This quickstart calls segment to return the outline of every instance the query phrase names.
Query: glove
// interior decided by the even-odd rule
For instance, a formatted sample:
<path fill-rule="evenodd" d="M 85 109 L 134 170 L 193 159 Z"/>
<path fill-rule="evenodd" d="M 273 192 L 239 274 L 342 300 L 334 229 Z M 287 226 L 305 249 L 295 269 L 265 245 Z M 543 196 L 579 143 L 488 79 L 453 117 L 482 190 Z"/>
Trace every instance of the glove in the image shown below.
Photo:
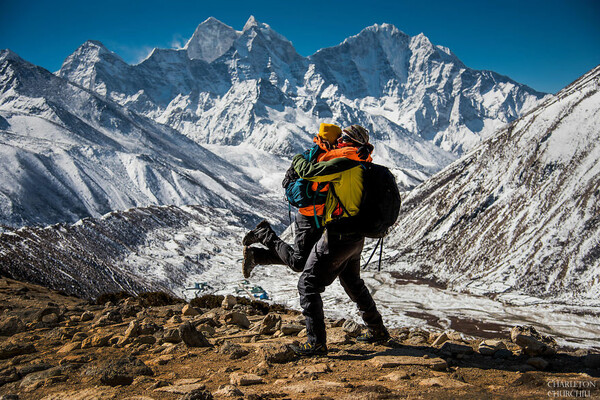
<path fill-rule="evenodd" d="M 357 151 L 358 157 L 362 160 L 366 160 L 374 149 L 373 145 L 369 143 L 366 143 L 358 148 Z"/>
<path fill-rule="evenodd" d="M 285 188 L 291 183 L 299 179 L 300 177 L 296 172 L 293 167 L 294 166 L 290 166 L 286 172 L 285 176 L 282 182 L 282 187 Z"/>

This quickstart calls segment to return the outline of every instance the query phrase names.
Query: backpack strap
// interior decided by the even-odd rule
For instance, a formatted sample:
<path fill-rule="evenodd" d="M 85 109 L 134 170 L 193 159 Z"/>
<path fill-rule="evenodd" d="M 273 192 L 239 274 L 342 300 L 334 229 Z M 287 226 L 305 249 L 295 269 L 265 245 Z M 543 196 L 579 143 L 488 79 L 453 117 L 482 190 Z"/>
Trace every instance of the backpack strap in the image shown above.
<path fill-rule="evenodd" d="M 344 213 L 348 215 L 348 217 L 351 217 L 350 213 L 347 210 L 337 195 L 333 186 L 334 185 L 330 185 L 330 189 L 333 195 L 342 209 Z"/>

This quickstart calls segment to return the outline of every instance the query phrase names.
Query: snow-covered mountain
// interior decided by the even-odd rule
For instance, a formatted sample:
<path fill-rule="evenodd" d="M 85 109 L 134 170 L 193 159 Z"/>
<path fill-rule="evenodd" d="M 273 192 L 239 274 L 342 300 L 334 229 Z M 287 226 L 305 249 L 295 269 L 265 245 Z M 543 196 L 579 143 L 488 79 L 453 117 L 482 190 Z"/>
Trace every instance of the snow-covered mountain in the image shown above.
<path fill-rule="evenodd" d="M 102 293 L 125 291 L 133 293 L 161 290 L 183 296 L 182 289 L 198 275 L 211 267 L 227 264 L 228 268 L 221 273 L 232 273 L 234 262 L 241 252 L 239 239 L 244 231 L 245 216 L 226 209 L 195 206 L 153 206 L 106 214 L 100 218 L 86 218 L 74 224 L 58 224 L 42 228 L 25 227 L 0 233 L 0 275 L 37 284 L 92 300 Z"/>
<path fill-rule="evenodd" d="M 410 37 L 389 24 L 371 26 L 335 47 L 324 49 L 309 57 L 300 56 L 289 41 L 268 26 L 251 18 L 239 32 L 212 17 L 200 24 L 183 49 L 156 49 L 138 65 L 129 65 L 98 42 L 88 41 L 66 59 L 58 75 L 161 123 L 167 124 L 199 143 L 230 145 L 248 144 L 275 154 L 288 156 L 307 147 L 320 122 L 334 122 L 344 126 L 359 122 L 372 132 L 377 161 L 395 167 L 400 183 L 408 188 L 419 183 L 491 134 L 497 128 L 515 119 L 525 110 L 535 105 L 544 95 L 493 72 L 468 69 L 449 49 L 434 45 L 423 35 Z"/>
<path fill-rule="evenodd" d="M 507 294 L 519 292 L 555 300 L 599 305 L 600 285 L 600 65 L 526 115 L 506 127 L 472 151 L 411 192 L 404 202 L 396 230 L 386 245 L 395 255 L 392 259 L 397 270 L 447 283 L 451 288 L 486 294 Z"/>
<path fill-rule="evenodd" d="M 228 208 L 248 215 L 251 222 L 261 215 L 275 215 L 272 195 L 240 169 L 171 128 L 126 109 L 98 95 L 23 60 L 9 50 L 0 52 L 0 160 L 0 224 L 15 226 L 73 222 L 85 217 L 102 215 L 110 211 L 152 205 L 198 205 Z"/>

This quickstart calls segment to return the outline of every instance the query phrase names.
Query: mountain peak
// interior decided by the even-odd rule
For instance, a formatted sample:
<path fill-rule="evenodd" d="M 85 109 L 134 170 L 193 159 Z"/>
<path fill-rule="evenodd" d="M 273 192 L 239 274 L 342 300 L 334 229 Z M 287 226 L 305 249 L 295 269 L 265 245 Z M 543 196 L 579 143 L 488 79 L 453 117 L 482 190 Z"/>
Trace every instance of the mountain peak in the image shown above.
<path fill-rule="evenodd" d="M 15 60 L 21 60 L 20 56 L 16 53 L 9 49 L 4 49 L 0 50 L 0 60 L 6 60 L 4 59 Z"/>
<path fill-rule="evenodd" d="M 253 15 L 251 15 L 245 24 L 243 28 L 243 32 L 245 32 L 253 27 L 260 25 Z"/>
<path fill-rule="evenodd" d="M 209 17 L 198 26 L 192 36 L 184 47 L 190 59 L 200 59 L 210 63 L 215 60 L 225 53 L 232 45 L 235 40 L 239 37 L 239 33 L 229 26 L 213 17 Z"/>

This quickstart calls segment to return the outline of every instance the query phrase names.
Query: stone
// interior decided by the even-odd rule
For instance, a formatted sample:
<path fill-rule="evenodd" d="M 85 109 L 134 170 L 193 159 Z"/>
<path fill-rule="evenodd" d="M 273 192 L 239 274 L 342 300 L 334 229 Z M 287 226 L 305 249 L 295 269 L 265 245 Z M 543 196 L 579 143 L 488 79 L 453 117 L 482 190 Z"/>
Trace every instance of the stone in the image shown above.
<path fill-rule="evenodd" d="M 293 335 L 298 333 L 304 329 L 304 326 L 297 324 L 282 324 L 280 329 L 283 334 L 286 335 Z"/>
<path fill-rule="evenodd" d="M 191 392 L 195 390 L 205 390 L 205 384 L 197 382 L 191 383 L 184 383 L 180 382 L 173 385 L 160 387 L 153 390 L 159 392 L 164 392 L 184 395 Z"/>
<path fill-rule="evenodd" d="M 350 335 L 342 328 L 333 328 L 328 330 L 327 335 L 327 345 L 339 345 L 348 344 L 352 343 L 352 339 Z M 299 338 L 302 335 L 298 334 Z"/>
<path fill-rule="evenodd" d="M 224 397 L 243 397 L 244 393 L 238 388 L 234 385 L 230 384 L 225 384 L 227 385 L 221 385 L 218 389 L 214 394 L 215 396 Z"/>
<path fill-rule="evenodd" d="M 187 393 L 178 400 L 213 400 L 213 396 L 212 395 L 209 391 L 202 389 L 195 389 Z"/>
<path fill-rule="evenodd" d="M 357 323 L 351 320 L 347 320 L 343 323 L 342 327 L 345 332 L 352 337 L 356 337 L 360 335 L 362 331 L 362 327 Z"/>
<path fill-rule="evenodd" d="M 82 342 L 70 342 L 72 343 L 68 343 L 62 347 L 57 351 L 57 354 L 65 354 L 70 353 L 75 350 L 81 349 Z"/>
<path fill-rule="evenodd" d="M 15 316 L 13 316 L 3 319 L 0 323 L 0 336 L 11 336 L 17 333 L 24 331 L 26 328 L 26 326 L 21 319 Z"/>
<path fill-rule="evenodd" d="M 100 381 L 105 384 L 112 386 L 125 385 L 130 385 L 136 377 L 141 375 L 148 376 L 154 375 L 153 370 L 140 360 L 134 357 L 124 357 L 108 364 L 102 371 L 100 375 Z"/>
<path fill-rule="evenodd" d="M 328 364 L 324 363 L 319 363 L 317 364 L 309 365 L 298 370 L 296 374 L 294 375 L 298 376 L 305 375 L 310 375 L 323 374 L 328 372 L 332 372 L 332 371 Z"/>
<path fill-rule="evenodd" d="M 20 383 L 19 387 L 23 389 L 34 389 L 44 382 L 48 379 L 53 377 L 57 377 L 62 375 L 62 367 L 54 367 L 43 371 L 32 373 L 26 376 Z"/>
<path fill-rule="evenodd" d="M 247 317 L 244 313 L 233 311 L 234 312 L 227 313 L 223 318 L 226 324 L 235 325 L 236 325 L 245 329 L 247 329 L 250 327 L 250 323 Z"/>
<path fill-rule="evenodd" d="M 395 371 L 387 375 L 383 376 L 383 379 L 394 381 L 406 380 L 410 379 L 410 377 L 407 372 L 399 370 L 400 371 Z"/>
<path fill-rule="evenodd" d="M 237 344 L 234 344 L 226 340 L 219 349 L 219 354 L 229 355 L 229 358 L 233 360 L 241 358 L 249 354 L 248 350 Z"/>
<path fill-rule="evenodd" d="M 267 344 L 260 347 L 258 351 L 259 356 L 265 361 L 269 363 L 285 363 L 294 360 L 296 357 L 295 353 L 287 346 L 278 342 L 277 344 Z"/>
<path fill-rule="evenodd" d="M 92 357 L 88 355 L 70 355 L 72 356 L 67 356 L 63 358 L 58 362 L 60 366 L 72 364 L 84 364 L 89 362 L 92 361 Z"/>
<path fill-rule="evenodd" d="M 322 392 L 330 394 L 334 391 L 339 390 L 344 388 L 345 384 L 340 382 L 335 382 L 323 380 L 318 380 L 298 382 L 290 384 L 287 384 L 283 382 L 279 385 L 281 391 L 287 392 L 298 393 L 318 393 Z M 289 396 L 293 398 L 295 396 Z M 359 398 L 358 396 L 355 398 Z"/>
<path fill-rule="evenodd" d="M 451 332 L 446 332 L 449 340 L 456 341 L 464 341 L 463 335 L 459 332 L 453 331 L 449 331 Z"/>
<path fill-rule="evenodd" d="M 527 364 L 530 365 L 539 370 L 543 370 L 547 368 L 549 364 L 545 359 L 538 357 L 532 357 L 527 360 Z"/>
<path fill-rule="evenodd" d="M 47 314 L 41 317 L 41 322 L 45 324 L 52 325 L 57 324 L 60 322 L 60 318 L 58 314 L 54 313 L 49 313 L 51 314 Z"/>
<path fill-rule="evenodd" d="M 440 346 L 444 343 L 449 340 L 449 338 L 446 332 L 445 332 L 441 334 L 433 341 L 432 346 L 436 347 Z"/>
<path fill-rule="evenodd" d="M 216 334 L 216 330 L 215 329 L 212 325 L 205 323 L 196 327 L 197 329 L 198 330 L 211 337 L 215 335 Z"/>
<path fill-rule="evenodd" d="M 171 343 L 179 343 L 182 341 L 178 329 L 166 329 L 163 333 L 163 334 L 162 338 L 164 342 Z"/>
<path fill-rule="evenodd" d="M 202 332 L 197 331 L 191 323 L 187 322 L 180 325 L 178 329 L 181 340 L 189 347 L 210 347 L 211 345 Z"/>
<path fill-rule="evenodd" d="M 132 320 L 129 324 L 124 334 L 124 337 L 128 338 L 137 337 L 140 333 L 140 324 L 138 320 Z"/>
<path fill-rule="evenodd" d="M 511 340 L 521 348 L 528 355 L 533 357 L 541 355 L 551 355 L 555 354 L 558 346 L 555 340 L 549 336 L 541 335 L 533 326 L 514 326 L 511 331 Z"/>
<path fill-rule="evenodd" d="M 163 328 L 154 323 L 150 321 L 145 321 L 140 324 L 139 329 L 139 335 L 151 335 L 155 334 L 155 333 L 163 330 Z"/>
<path fill-rule="evenodd" d="M 233 385 L 242 386 L 246 386 L 265 383 L 264 381 L 260 376 L 253 374 L 234 373 L 230 375 L 230 383 Z"/>
<path fill-rule="evenodd" d="M 173 315 L 167 322 L 167 324 L 173 325 L 182 323 L 183 320 L 182 319 L 181 315 L 177 314 L 175 315 Z"/>
<path fill-rule="evenodd" d="M 46 307 L 39 311 L 34 315 L 34 320 L 38 322 L 46 323 L 51 324 L 57 323 L 60 319 L 61 312 L 58 307 L 50 306 L 52 307 Z M 46 318 L 46 321 L 43 320 Z M 54 316 L 51 315 L 54 314 Z"/>
<path fill-rule="evenodd" d="M 110 339 L 114 336 L 110 334 L 100 334 L 88 337 L 81 343 L 81 348 L 84 349 L 94 347 L 105 347 L 109 345 Z"/>
<path fill-rule="evenodd" d="M 403 365 L 414 365 L 425 366 L 435 370 L 446 370 L 448 366 L 446 361 L 440 358 L 428 358 L 409 356 L 377 356 L 368 361 L 374 366 L 378 368 L 394 368 Z"/>
<path fill-rule="evenodd" d="M 81 342 L 86 338 L 89 336 L 86 333 L 82 332 L 76 332 L 71 339 L 72 342 L 77 342 L 77 341 Z"/>
<path fill-rule="evenodd" d="M 189 304 L 187 304 L 183 307 L 182 311 L 182 315 L 189 317 L 194 316 L 200 315 L 200 313 L 193 307 Z"/>
<path fill-rule="evenodd" d="M 422 346 L 428 343 L 428 341 L 424 336 L 420 335 L 412 335 L 414 336 L 410 336 L 405 340 L 405 344 L 411 346 Z"/>
<path fill-rule="evenodd" d="M 95 387 L 83 389 L 72 390 L 61 392 L 56 392 L 42 398 L 42 400 L 89 400 L 112 399 L 118 398 L 119 390 L 116 388 L 105 386 L 98 386 L 100 387 Z"/>
<path fill-rule="evenodd" d="M 462 355 L 462 356 L 471 354 L 474 352 L 472 346 L 448 341 L 441 346 L 440 350 L 442 354 L 446 354 L 452 356 Z"/>
<path fill-rule="evenodd" d="M 479 344 L 478 348 L 478 352 L 483 355 L 489 356 L 493 356 L 498 350 L 507 348 L 505 343 L 500 340 L 485 340 Z"/>
<path fill-rule="evenodd" d="M 223 309 L 227 310 L 231 310 L 237 304 L 237 300 L 234 295 L 229 294 L 227 295 L 225 295 L 221 305 Z"/>
<path fill-rule="evenodd" d="M 89 311 L 86 311 L 81 314 L 80 319 L 81 322 L 85 322 L 93 320 L 95 318 L 95 314 L 93 312 Z"/>
<path fill-rule="evenodd" d="M 9 342 L 8 343 L 0 344 L 0 360 L 12 358 L 21 355 L 34 353 L 37 351 L 33 344 L 27 343 L 29 344 L 21 344 Z"/>
<path fill-rule="evenodd" d="M 420 381 L 419 385 L 427 387 L 439 387 L 447 389 L 455 389 L 468 387 L 472 385 L 457 380 L 441 376 L 443 377 L 438 377 L 428 378 Z"/>
<path fill-rule="evenodd" d="M 281 325 L 282 321 L 280 314 L 270 313 L 265 316 L 261 322 L 258 330 L 259 334 L 270 335 L 274 334 L 278 330 Z"/>

